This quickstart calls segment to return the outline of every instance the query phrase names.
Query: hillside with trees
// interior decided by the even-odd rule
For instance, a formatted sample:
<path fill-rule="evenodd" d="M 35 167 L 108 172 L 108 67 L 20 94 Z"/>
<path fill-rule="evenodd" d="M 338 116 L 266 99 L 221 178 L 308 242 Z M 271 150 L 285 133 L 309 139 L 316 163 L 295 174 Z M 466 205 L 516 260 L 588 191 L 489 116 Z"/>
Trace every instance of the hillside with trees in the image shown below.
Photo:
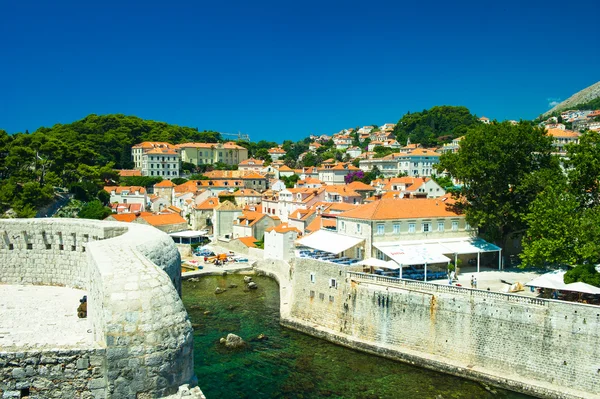
<path fill-rule="evenodd" d="M 107 180 L 119 181 L 114 169 L 125 169 L 134 167 L 131 158 L 131 147 L 135 144 L 144 141 L 164 141 L 172 143 L 180 143 L 190 141 L 217 142 L 222 139 L 218 132 L 206 131 L 143 119 L 133 116 L 116 115 L 90 115 L 83 119 L 69 124 L 58 124 L 49 128 L 43 127 L 32 133 L 18 133 L 10 136 L 5 130 L 0 130 L 0 212 L 4 212 L 11 207 L 19 217 L 33 217 L 39 208 L 50 203 L 54 197 L 55 187 L 67 188 L 78 200 L 87 201 L 97 198 L 98 192 Z"/>
<path fill-rule="evenodd" d="M 461 106 L 434 106 L 431 109 L 413 113 L 407 112 L 398 122 L 394 130 L 394 134 L 397 141 L 405 144 L 410 137 L 411 143 L 419 143 L 426 147 L 435 146 L 450 141 L 454 138 L 464 135 L 468 127 L 473 126 L 478 123 L 478 118 L 470 113 L 468 108 Z"/>
<path fill-rule="evenodd" d="M 600 109 L 600 82 L 598 82 L 574 94 L 566 100 L 558 104 L 541 115 L 540 119 L 544 119 L 550 116 L 558 114 L 562 111 L 567 110 L 579 110 Z"/>

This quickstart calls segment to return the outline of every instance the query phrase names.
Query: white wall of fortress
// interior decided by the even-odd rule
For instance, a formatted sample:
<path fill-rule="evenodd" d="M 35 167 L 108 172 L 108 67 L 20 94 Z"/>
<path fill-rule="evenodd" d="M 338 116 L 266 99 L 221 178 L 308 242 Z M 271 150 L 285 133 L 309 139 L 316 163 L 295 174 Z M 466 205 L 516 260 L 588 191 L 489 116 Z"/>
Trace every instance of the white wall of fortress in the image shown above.
<path fill-rule="evenodd" d="M 42 397 L 88 397 L 87 391 L 95 398 L 158 398 L 177 393 L 179 386 L 194 381 L 192 328 L 180 298 L 180 257 L 175 245 L 167 235 L 152 227 L 141 225 L 69 219 L 17 219 L 13 220 L 0 220 L 0 284 L 55 285 L 85 289 L 88 296 L 88 317 L 92 323 L 95 342 L 94 348 L 67 351 L 49 348 L 18 348 L 17 357 L 21 359 L 32 359 L 26 374 L 11 372 L 18 387 L 19 379 L 54 381 L 59 385 L 43 383 L 33 389 Z M 62 363 L 62 370 L 84 365 L 77 374 L 49 377 L 47 365 L 54 367 Z M 15 353 L 0 350 L 0 369 L 15 365 Z M 71 389 L 64 396 L 62 389 Z"/>
<path fill-rule="evenodd" d="M 535 298 L 419 282 L 415 282 L 349 272 L 344 266 L 314 260 L 294 259 L 287 268 L 270 259 L 258 262 L 257 269 L 278 278 L 282 295 L 282 324 L 342 345 L 460 376 L 487 382 L 536 396 L 552 398 L 600 398 L 600 307 L 596 306 Z M 337 287 L 331 285 L 330 278 L 336 279 Z"/>

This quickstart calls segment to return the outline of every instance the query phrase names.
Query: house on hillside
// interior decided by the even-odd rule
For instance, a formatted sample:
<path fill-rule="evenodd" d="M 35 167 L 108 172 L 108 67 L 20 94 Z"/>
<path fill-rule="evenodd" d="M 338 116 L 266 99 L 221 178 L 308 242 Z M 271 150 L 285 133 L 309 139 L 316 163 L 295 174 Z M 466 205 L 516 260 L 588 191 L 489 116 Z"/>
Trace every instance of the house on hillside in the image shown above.
<path fill-rule="evenodd" d="M 263 160 L 256 159 L 252 158 L 248 158 L 238 164 L 238 169 L 239 171 L 248 172 L 255 172 L 260 173 L 262 169 L 264 166 L 265 161 Z"/>
<path fill-rule="evenodd" d="M 266 229 L 276 226 L 280 223 L 279 219 L 270 216 L 260 212 L 255 212 L 247 211 L 238 216 L 234 221 L 232 230 L 233 234 L 232 238 L 247 237 L 252 236 L 259 240 L 262 240 Z"/>
<path fill-rule="evenodd" d="M 219 198 L 226 197 L 234 197 L 236 204 L 240 206 L 251 205 L 257 205 L 261 203 L 262 198 L 262 194 L 254 190 L 250 189 L 238 189 L 232 192 L 226 191 L 219 193 Z"/>
<path fill-rule="evenodd" d="M 271 157 L 272 161 L 277 161 L 286 156 L 286 151 L 281 148 L 275 147 L 270 149 L 269 148 L 268 152 Z"/>
<path fill-rule="evenodd" d="M 102 189 L 110 194 L 110 204 L 122 204 L 127 206 L 123 207 L 129 209 L 129 205 L 134 204 L 138 205 L 134 210 L 138 212 L 144 211 L 149 201 L 145 187 L 137 186 L 107 186 Z M 123 213 L 116 210 L 114 211 L 118 213 Z"/>
<path fill-rule="evenodd" d="M 177 146 L 181 153 L 181 161 L 193 164 L 197 166 L 202 165 L 210 165 L 218 163 L 223 163 L 229 165 L 237 165 L 248 158 L 248 150 L 244 147 L 238 145 L 233 142 L 228 142 L 224 143 L 184 143 Z"/>
<path fill-rule="evenodd" d="M 218 239 L 219 238 L 231 239 L 233 234 L 233 225 L 238 216 L 242 215 L 242 209 L 240 206 L 236 205 L 229 201 L 225 201 L 214 207 L 212 221 L 213 225 L 214 237 Z"/>
<path fill-rule="evenodd" d="M 142 213 L 139 217 L 134 220 L 133 223 L 137 223 L 150 225 L 166 233 L 173 233 L 188 230 L 188 223 L 183 217 L 175 213 L 168 213 L 156 214 Z"/>
<path fill-rule="evenodd" d="M 154 194 L 168 202 L 169 205 L 171 205 L 174 197 L 174 190 L 175 184 L 168 180 L 163 180 L 153 186 Z"/>
<path fill-rule="evenodd" d="M 297 229 L 284 223 L 277 226 L 266 228 L 264 236 L 264 255 L 265 259 L 271 259 L 288 260 L 294 258 L 295 254 L 295 241 L 302 233 Z"/>
<path fill-rule="evenodd" d="M 212 219 L 214 214 L 213 212 L 216 207 L 220 204 L 218 197 L 210 197 L 201 203 L 194 206 L 191 214 L 190 221 L 191 226 L 192 230 L 207 230 L 209 235 L 213 233 L 213 224 Z"/>

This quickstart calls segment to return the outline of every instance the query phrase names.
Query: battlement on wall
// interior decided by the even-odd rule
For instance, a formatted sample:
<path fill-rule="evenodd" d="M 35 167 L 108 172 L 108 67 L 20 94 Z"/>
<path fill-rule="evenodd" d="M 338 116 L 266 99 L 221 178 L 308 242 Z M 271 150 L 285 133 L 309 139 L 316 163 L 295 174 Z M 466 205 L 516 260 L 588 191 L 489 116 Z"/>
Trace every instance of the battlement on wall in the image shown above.
<path fill-rule="evenodd" d="M 94 379 L 74 384 L 74 380 L 85 373 L 66 374 L 63 386 L 74 385 L 79 387 L 74 398 L 89 390 L 96 397 L 136 398 L 141 394 L 156 398 L 176 394 L 180 386 L 193 381 L 193 345 L 191 325 L 179 296 L 181 283 L 179 254 L 175 245 L 167 235 L 152 227 L 119 223 L 68 219 L 18 219 L 14 220 L 0 220 L 0 284 L 23 285 L 46 285 L 81 289 L 88 297 L 88 320 L 94 343 L 93 348 L 82 349 L 82 359 L 86 358 L 86 351 L 96 350 L 105 357 L 94 366 Z M 62 397 L 61 386 L 55 386 L 51 383 L 34 383 L 49 380 L 43 374 L 48 366 L 34 363 L 26 373 L 9 371 L 14 378 L 0 382 L 0 391 L 13 391 L 24 384 L 39 397 Z M 57 358 L 51 363 L 70 367 L 78 361 L 71 348 L 68 356 L 52 355 L 51 345 L 41 348 L 32 343 L 14 351 L 25 352 L 29 358 Z M 0 356 L 10 356 L 11 352 L 1 352 Z M 89 364 L 88 360 L 79 360 L 79 364 Z"/>

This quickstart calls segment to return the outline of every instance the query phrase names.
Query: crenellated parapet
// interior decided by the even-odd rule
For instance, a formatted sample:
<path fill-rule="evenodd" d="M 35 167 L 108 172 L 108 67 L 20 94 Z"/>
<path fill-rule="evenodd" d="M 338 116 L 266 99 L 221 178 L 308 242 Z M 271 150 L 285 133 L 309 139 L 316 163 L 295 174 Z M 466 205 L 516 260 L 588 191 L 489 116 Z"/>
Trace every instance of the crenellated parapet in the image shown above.
<path fill-rule="evenodd" d="M 152 227 L 141 225 L 71 219 L 17 219 L 13 220 L 0 220 L 0 284 L 39 285 L 61 286 L 85 290 L 87 297 L 88 321 L 93 339 L 92 348 L 68 348 L 69 357 L 63 355 L 64 361 L 82 366 L 91 373 L 73 373 L 73 378 L 55 376 L 54 380 L 80 387 L 74 397 L 81 397 L 87 389 L 94 397 L 133 398 L 143 397 L 159 398 L 178 394 L 182 385 L 194 382 L 192 328 L 180 297 L 181 284 L 180 257 L 176 247 L 168 235 Z M 46 393 L 43 383 L 36 388 L 33 383 L 47 368 L 40 360 L 23 376 L 18 372 L 11 371 L 10 375 L 15 377 L 14 383 L 3 381 L 0 385 L 0 392 L 16 388 L 26 380 L 31 382 L 30 395 L 37 391 L 40 397 L 60 397 L 61 386 L 49 386 Z M 41 347 L 33 344 L 22 348 L 13 348 L 15 352 L 23 352 L 32 359 L 55 358 L 61 363 L 57 351 L 65 352 L 66 348 Z M 12 357 L 11 352 L 0 352 L 0 357 Z M 91 354 L 95 366 L 89 366 Z M 86 360 L 78 360 L 80 352 Z M 85 379 L 74 384 L 72 380 Z M 71 366 L 64 364 L 63 370 Z"/>

